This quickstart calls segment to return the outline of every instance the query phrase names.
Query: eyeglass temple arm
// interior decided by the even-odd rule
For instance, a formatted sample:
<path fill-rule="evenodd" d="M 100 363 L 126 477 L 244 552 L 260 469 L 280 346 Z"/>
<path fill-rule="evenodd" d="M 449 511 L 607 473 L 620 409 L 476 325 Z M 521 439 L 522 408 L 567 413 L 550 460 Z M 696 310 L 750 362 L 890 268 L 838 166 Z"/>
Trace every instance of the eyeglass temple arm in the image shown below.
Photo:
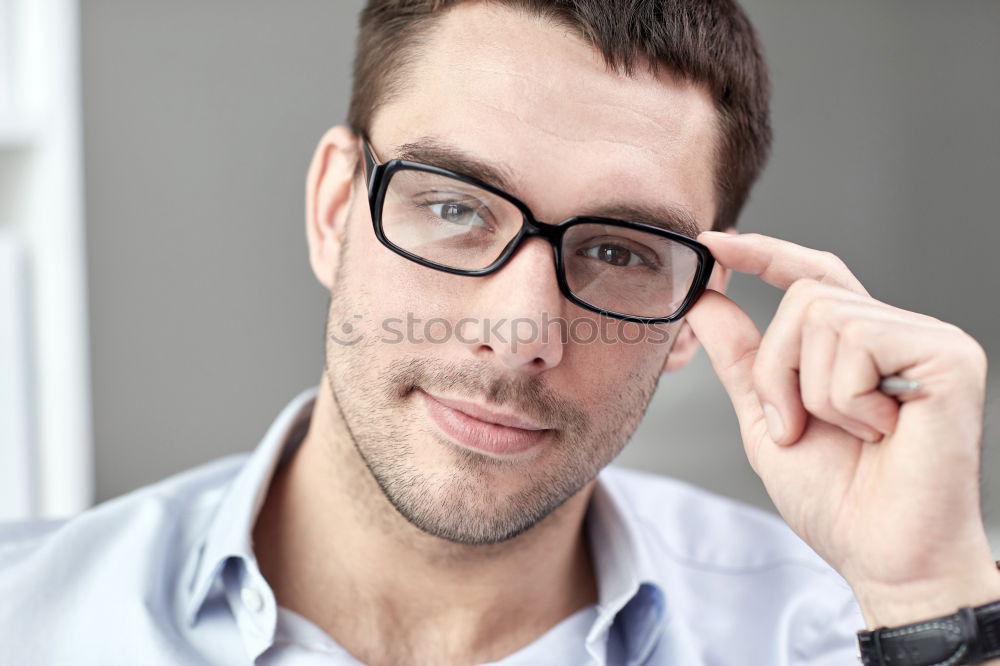
<path fill-rule="evenodd" d="M 355 132 L 357 135 L 361 144 L 363 160 L 364 160 L 364 173 L 370 196 L 374 194 L 375 181 L 374 174 L 375 169 L 379 162 L 373 151 L 366 137 L 362 133 Z"/>

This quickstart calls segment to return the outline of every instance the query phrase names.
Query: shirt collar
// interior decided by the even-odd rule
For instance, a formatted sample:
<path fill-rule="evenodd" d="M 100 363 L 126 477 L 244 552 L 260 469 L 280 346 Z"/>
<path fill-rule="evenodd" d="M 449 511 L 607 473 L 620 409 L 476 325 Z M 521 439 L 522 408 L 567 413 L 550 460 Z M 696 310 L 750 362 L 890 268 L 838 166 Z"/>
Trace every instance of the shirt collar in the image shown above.
<path fill-rule="evenodd" d="M 606 473 L 598 477 L 588 510 L 587 527 L 598 586 L 598 618 L 587 637 L 587 646 L 597 663 L 604 663 L 604 650 L 612 626 L 621 633 L 615 637 L 625 652 L 626 663 L 642 663 L 654 649 L 664 629 L 665 602 L 662 588 L 658 581 L 646 534 L 630 510 L 626 499 Z"/>
<path fill-rule="evenodd" d="M 191 573 L 187 579 L 189 596 L 185 611 L 185 619 L 190 626 L 196 622 L 198 613 L 217 579 L 221 579 L 228 560 L 235 558 L 244 564 L 256 561 L 252 546 L 252 532 L 255 521 L 266 496 L 269 483 L 278 464 L 292 455 L 301 442 L 318 388 L 313 387 L 300 393 L 282 411 L 269 428 L 259 445 L 228 486 L 199 544 L 193 551 L 186 570 Z M 275 615 L 273 595 L 268 585 L 260 585 L 257 590 L 273 596 L 262 601 L 272 609 L 271 616 Z M 261 627 L 262 633 L 273 635 L 273 621 L 270 627 Z"/>
<path fill-rule="evenodd" d="M 616 639 L 621 641 L 629 663 L 641 663 L 653 649 L 663 630 L 664 596 L 656 577 L 645 536 L 615 485 L 602 474 L 598 478 L 588 509 L 587 527 L 598 586 L 598 617 L 587 637 L 587 648 L 598 663 L 603 663 L 610 630 L 614 624 L 621 633 Z M 193 551 L 186 568 L 188 597 L 185 613 L 186 622 L 192 626 L 216 581 L 244 581 L 253 575 L 260 576 L 252 546 L 252 530 L 275 469 L 293 455 L 304 436 L 318 388 L 314 387 L 302 392 L 285 407 L 271 425 L 257 448 L 228 486 L 199 544 Z M 255 585 L 267 610 L 253 633 L 260 638 L 252 652 L 262 653 L 273 640 L 276 623 L 276 604 L 271 589 L 262 578 Z M 227 597 L 232 595 L 232 585 L 228 585 Z"/>

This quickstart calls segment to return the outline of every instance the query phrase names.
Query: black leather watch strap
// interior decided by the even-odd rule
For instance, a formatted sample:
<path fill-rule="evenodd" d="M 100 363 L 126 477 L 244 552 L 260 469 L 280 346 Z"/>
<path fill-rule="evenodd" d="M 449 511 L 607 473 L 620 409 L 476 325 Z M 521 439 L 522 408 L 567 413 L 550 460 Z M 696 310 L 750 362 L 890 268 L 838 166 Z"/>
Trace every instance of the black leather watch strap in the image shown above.
<path fill-rule="evenodd" d="M 871 632 L 864 631 L 857 633 L 862 662 L 866 666 L 954 666 L 978 664 L 991 658 L 1000 657 L 1000 601 L 975 608 L 964 608 L 952 615 L 900 627 L 878 629 Z"/>

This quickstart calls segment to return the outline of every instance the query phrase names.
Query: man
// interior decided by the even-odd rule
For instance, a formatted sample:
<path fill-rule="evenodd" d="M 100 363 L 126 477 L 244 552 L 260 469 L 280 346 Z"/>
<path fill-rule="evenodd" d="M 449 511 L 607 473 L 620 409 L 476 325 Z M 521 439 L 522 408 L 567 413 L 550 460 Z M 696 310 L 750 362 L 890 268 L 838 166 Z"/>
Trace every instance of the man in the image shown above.
<path fill-rule="evenodd" d="M 769 142 L 766 76 L 750 24 L 729 2 L 472 2 L 372 0 L 363 17 L 350 126 L 333 128 L 321 139 L 307 178 L 307 231 L 312 269 L 331 294 L 322 382 L 287 406 L 250 459 L 226 459 L 103 505 L 65 523 L 12 528 L 0 548 L 0 630 L 11 663 L 730 664 L 842 664 L 855 662 L 857 629 L 895 628 L 863 639 L 874 663 L 982 663 L 991 638 L 950 634 L 991 622 L 990 609 L 939 619 L 1000 600 L 1000 584 L 979 515 L 978 471 L 986 361 L 979 345 L 952 326 L 874 301 L 840 261 L 828 254 L 733 230 L 740 209 L 764 162 Z M 683 366 L 704 345 L 737 410 L 747 454 L 788 524 L 815 553 L 779 523 L 753 511 L 669 481 L 604 468 L 624 445 L 648 403 L 659 375 Z M 764 337 L 723 291 L 731 270 L 754 274 L 788 292 Z M 396 335 L 412 319 L 434 323 L 416 335 Z"/>

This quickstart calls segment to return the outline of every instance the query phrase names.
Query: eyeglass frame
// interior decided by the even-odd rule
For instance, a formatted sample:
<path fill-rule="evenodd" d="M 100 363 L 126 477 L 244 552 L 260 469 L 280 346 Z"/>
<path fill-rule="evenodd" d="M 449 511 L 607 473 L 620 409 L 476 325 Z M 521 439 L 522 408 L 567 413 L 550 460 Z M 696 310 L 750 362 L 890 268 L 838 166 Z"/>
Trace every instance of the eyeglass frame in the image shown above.
<path fill-rule="evenodd" d="M 573 216 L 555 224 L 539 221 L 526 204 L 513 195 L 479 179 L 429 164 L 396 158 L 379 163 L 367 138 L 360 134 L 362 145 L 370 211 L 374 232 L 380 243 L 397 254 L 426 267 L 448 273 L 473 277 L 489 276 L 504 267 L 528 238 L 539 237 L 547 241 L 553 249 L 557 282 L 563 296 L 573 303 L 592 312 L 624 321 L 646 324 L 661 324 L 672 323 L 683 317 L 703 293 L 714 268 L 715 261 L 708 247 L 682 234 L 646 223 L 592 216 Z M 461 269 L 430 261 L 397 245 L 386 237 L 382 224 L 383 207 L 391 178 L 396 172 L 407 170 L 418 171 L 450 178 L 482 189 L 514 205 L 522 215 L 522 225 L 517 233 L 508 243 L 501 255 L 485 268 L 472 270 Z M 566 279 L 562 245 L 563 237 L 568 229 L 583 223 L 627 228 L 650 233 L 684 245 L 694 251 L 698 257 L 698 270 L 693 279 L 687 295 L 675 312 L 666 317 L 644 317 L 616 312 L 590 304 L 573 293 Z"/>

